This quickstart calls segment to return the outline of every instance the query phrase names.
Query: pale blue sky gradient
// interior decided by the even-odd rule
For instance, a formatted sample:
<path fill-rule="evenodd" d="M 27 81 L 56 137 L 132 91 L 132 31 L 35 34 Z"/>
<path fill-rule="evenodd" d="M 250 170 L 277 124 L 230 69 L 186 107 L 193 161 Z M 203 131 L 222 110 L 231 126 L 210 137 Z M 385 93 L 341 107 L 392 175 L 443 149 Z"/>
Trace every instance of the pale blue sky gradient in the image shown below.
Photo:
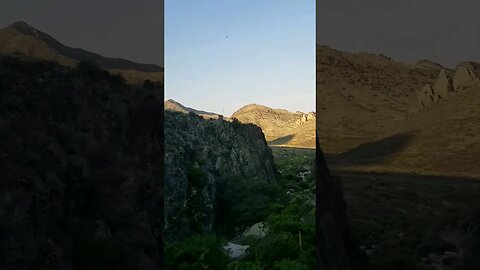
<path fill-rule="evenodd" d="M 282 108 L 293 111 L 314 111 L 315 105 L 315 0 L 166 0 L 165 5 L 165 99 L 171 98 L 189 107 L 223 114 L 227 116 L 246 104 L 255 103 L 275 108 Z"/>

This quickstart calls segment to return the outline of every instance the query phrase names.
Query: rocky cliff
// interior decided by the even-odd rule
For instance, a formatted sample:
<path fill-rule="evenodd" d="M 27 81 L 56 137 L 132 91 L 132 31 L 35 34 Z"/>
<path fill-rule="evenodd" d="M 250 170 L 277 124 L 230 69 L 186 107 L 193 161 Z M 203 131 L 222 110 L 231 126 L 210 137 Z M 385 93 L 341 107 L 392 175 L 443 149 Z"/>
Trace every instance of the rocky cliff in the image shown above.
<path fill-rule="evenodd" d="M 277 174 L 274 164 L 272 152 L 268 147 L 262 130 L 257 126 L 250 124 L 242 124 L 236 120 L 228 121 L 221 119 L 205 119 L 193 113 L 186 114 L 178 112 L 165 111 L 165 214 L 166 218 L 165 233 L 173 239 L 188 236 L 191 231 L 207 231 L 212 229 L 214 218 L 214 206 L 216 183 L 220 178 L 228 176 L 237 176 L 254 181 L 264 181 L 271 182 L 276 180 Z"/>
<path fill-rule="evenodd" d="M 2 174 L 0 181 L 0 269 L 159 269 L 162 264 L 163 238 L 162 234 L 163 218 L 162 176 L 163 172 L 163 85 L 150 84 L 136 88 L 126 85 L 120 78 L 89 64 L 82 64 L 72 69 L 49 62 L 31 62 L 3 56 L 0 60 L 0 168 Z"/>

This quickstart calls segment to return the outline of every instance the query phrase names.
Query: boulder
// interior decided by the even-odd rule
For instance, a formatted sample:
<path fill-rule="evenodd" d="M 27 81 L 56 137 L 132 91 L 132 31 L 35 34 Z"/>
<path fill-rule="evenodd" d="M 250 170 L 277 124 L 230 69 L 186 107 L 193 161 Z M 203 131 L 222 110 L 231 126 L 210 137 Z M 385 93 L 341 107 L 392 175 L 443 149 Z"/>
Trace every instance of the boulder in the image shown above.
<path fill-rule="evenodd" d="M 433 88 L 434 95 L 435 95 L 437 99 L 446 98 L 447 94 L 454 91 L 452 78 L 450 78 L 446 75 L 445 70 L 442 69 Z"/>
<path fill-rule="evenodd" d="M 246 255 L 246 250 L 250 247 L 247 245 L 240 245 L 230 242 L 228 242 L 223 248 L 228 254 L 231 259 L 241 259 L 245 257 Z"/>
<path fill-rule="evenodd" d="M 247 237 L 250 236 L 261 238 L 265 236 L 268 230 L 263 222 L 260 222 L 253 225 L 245 231 L 242 235 Z"/>
<path fill-rule="evenodd" d="M 474 73 L 475 72 L 468 67 L 464 66 L 459 66 L 456 70 L 456 72 L 453 79 L 453 84 L 455 91 L 461 91 L 474 85 L 479 80 L 478 75 Z"/>
<path fill-rule="evenodd" d="M 436 102 L 438 98 L 435 94 L 434 96 L 434 90 L 430 84 L 426 84 L 418 93 L 417 91 L 417 98 L 421 106 L 425 107 L 429 107 L 430 106 Z"/>
<path fill-rule="evenodd" d="M 302 124 L 306 123 L 307 121 L 307 116 L 308 115 L 304 114 L 300 117 L 302 118 L 300 119 Z"/>

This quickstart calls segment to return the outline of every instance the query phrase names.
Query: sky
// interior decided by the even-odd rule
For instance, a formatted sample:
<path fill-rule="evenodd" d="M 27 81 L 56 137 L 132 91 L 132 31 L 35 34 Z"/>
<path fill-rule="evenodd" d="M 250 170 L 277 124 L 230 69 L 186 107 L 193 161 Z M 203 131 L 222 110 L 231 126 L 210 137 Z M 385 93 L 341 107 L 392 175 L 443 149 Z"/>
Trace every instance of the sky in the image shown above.
<path fill-rule="evenodd" d="M 365 0 L 317 0 L 317 42 L 336 49 L 353 52 L 365 52 L 380 53 L 403 62 L 414 63 L 421 59 L 427 59 L 449 67 L 454 67 L 459 63 L 465 61 L 480 61 L 480 7 L 480 1 L 476 0 Z"/>
<path fill-rule="evenodd" d="M 39 30 L 47 33 L 67 46 L 85 49 L 105 56 L 123 58 L 136 62 L 155 64 L 163 66 L 163 0 L 71 0 L 0 0 L 0 29 L 18 21 L 25 21 Z"/>
<path fill-rule="evenodd" d="M 165 5 L 165 98 L 175 100 L 187 106 L 228 116 L 245 105 L 254 103 L 276 108 L 305 112 L 314 111 L 315 105 L 315 0 L 309 0 L 181 0 L 166 0 Z"/>

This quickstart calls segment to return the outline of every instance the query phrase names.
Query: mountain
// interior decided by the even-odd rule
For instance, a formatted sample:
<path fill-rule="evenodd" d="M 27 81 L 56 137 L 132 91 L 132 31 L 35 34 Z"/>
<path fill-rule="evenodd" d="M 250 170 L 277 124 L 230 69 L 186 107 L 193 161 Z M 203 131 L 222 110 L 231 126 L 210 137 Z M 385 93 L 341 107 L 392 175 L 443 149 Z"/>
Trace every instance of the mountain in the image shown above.
<path fill-rule="evenodd" d="M 313 148 L 315 147 L 315 130 L 316 116 L 314 112 L 307 113 L 297 112 L 292 112 L 282 109 L 274 109 L 261 105 L 251 104 L 245 106 L 233 113 L 231 117 L 237 119 L 243 123 L 252 123 L 262 128 L 266 138 L 270 145 L 287 146 Z"/>
<path fill-rule="evenodd" d="M 480 139 L 475 132 L 480 129 L 480 111 L 478 102 L 480 91 L 479 65 L 474 62 L 459 63 L 453 70 L 427 60 L 422 60 L 414 64 L 402 63 L 381 55 L 343 52 L 319 45 L 317 49 L 317 89 L 318 135 L 329 162 L 333 167 L 354 170 L 400 172 L 428 174 L 480 176 L 480 171 L 477 160 L 480 153 Z"/>
<path fill-rule="evenodd" d="M 316 116 L 314 112 L 307 113 L 297 112 L 292 112 L 282 109 L 273 109 L 262 105 L 252 104 L 246 105 L 233 113 L 231 117 L 224 117 L 215 113 L 202 111 L 187 107 L 171 99 L 164 102 L 165 110 L 180 112 L 186 114 L 191 113 L 199 115 L 207 119 L 214 119 L 221 118 L 227 121 L 231 122 L 235 119 L 245 124 L 253 124 L 261 128 L 269 145 L 294 147 L 315 148 L 315 122 Z"/>
<path fill-rule="evenodd" d="M 164 106 L 165 110 L 180 112 L 185 114 L 192 113 L 199 115 L 206 118 L 218 118 L 219 116 L 220 115 L 210 112 L 209 112 L 198 110 L 188 107 L 187 107 L 172 99 L 170 99 L 164 102 Z"/>
<path fill-rule="evenodd" d="M 54 61 L 62 65 L 73 66 L 81 62 L 87 62 L 92 63 L 115 74 L 122 74 L 130 83 L 139 83 L 146 80 L 157 81 L 163 81 L 163 68 L 159 66 L 151 64 L 139 64 L 128 60 L 117 58 L 109 58 L 82 49 L 67 47 L 49 35 L 36 29 L 25 22 L 16 22 L 9 26 L 0 30 L 0 54 L 25 56 L 29 58 Z"/>

